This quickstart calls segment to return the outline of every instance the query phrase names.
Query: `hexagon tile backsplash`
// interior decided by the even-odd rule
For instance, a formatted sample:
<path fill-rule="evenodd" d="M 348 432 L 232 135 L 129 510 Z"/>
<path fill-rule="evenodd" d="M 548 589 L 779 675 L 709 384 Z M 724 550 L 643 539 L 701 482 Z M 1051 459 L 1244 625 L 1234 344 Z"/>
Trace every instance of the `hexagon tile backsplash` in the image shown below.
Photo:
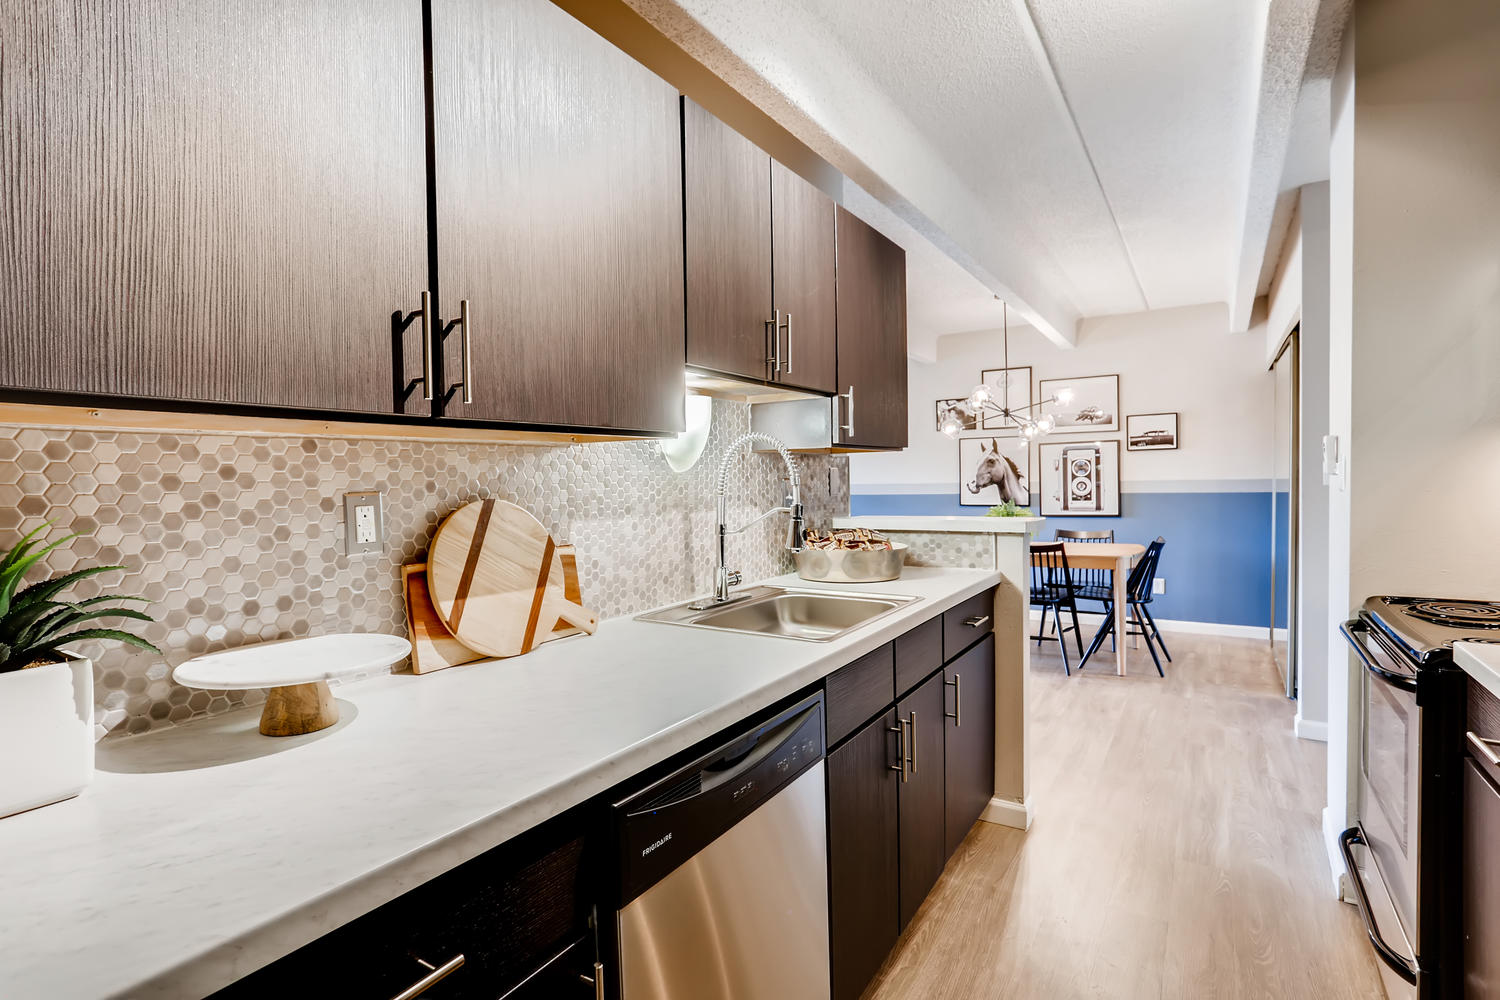
<path fill-rule="evenodd" d="M 715 401 L 710 440 L 700 463 L 684 475 L 671 472 L 653 441 L 602 443 L 547 448 L 488 444 L 116 432 L 0 427 L 0 545 L 8 546 L 42 518 L 85 535 L 49 556 L 48 569 L 60 573 L 85 564 L 124 564 L 128 571 L 86 581 L 73 592 L 80 598 L 104 591 L 148 597 L 157 622 L 142 631 L 166 653 L 163 658 L 113 644 L 81 643 L 78 650 L 95 660 L 97 734 L 140 732 L 262 700 L 263 692 L 198 692 L 172 684 L 169 668 L 198 653 L 249 643 L 336 631 L 405 632 L 400 566 L 423 558 L 431 533 L 446 514 L 471 498 L 498 497 L 526 506 L 561 540 L 576 545 L 584 602 L 603 617 L 626 615 L 711 589 L 715 528 L 713 478 L 728 443 L 749 428 L 748 405 Z M 848 513 L 847 457 L 797 455 L 809 525 L 826 527 L 832 517 Z M 779 459 L 745 451 L 731 480 L 730 517 L 746 522 L 784 495 L 784 473 Z M 342 493 L 363 488 L 385 491 L 387 544 L 383 553 L 345 556 Z M 730 558 L 749 581 L 791 569 L 778 518 L 734 538 Z"/>

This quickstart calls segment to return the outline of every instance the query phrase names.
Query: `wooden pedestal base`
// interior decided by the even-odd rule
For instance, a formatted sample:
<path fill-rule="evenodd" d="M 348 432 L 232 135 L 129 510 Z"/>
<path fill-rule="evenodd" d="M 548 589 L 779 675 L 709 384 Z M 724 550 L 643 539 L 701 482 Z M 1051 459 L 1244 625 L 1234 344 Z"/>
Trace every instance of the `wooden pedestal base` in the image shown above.
<path fill-rule="evenodd" d="M 325 729 L 338 721 L 340 712 L 326 680 L 311 683 L 269 688 L 258 731 L 264 735 L 275 737 L 301 735 Z"/>

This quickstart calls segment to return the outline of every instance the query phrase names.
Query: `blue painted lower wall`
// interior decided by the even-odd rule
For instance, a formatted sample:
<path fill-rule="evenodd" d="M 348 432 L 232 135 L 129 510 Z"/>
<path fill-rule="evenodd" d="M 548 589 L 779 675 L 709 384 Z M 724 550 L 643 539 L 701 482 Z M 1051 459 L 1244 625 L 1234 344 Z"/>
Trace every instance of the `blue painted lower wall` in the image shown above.
<path fill-rule="evenodd" d="M 1199 622 L 1266 627 L 1270 613 L 1271 559 L 1271 494 L 1263 492 L 1125 493 L 1121 495 L 1121 517 L 1049 517 L 1043 527 L 1044 539 L 1060 528 L 1090 530 L 1113 529 L 1118 540 L 1145 544 L 1159 536 L 1166 540 L 1158 576 L 1167 580 L 1167 593 L 1155 597 L 1151 611 L 1156 618 Z M 953 494 L 852 494 L 851 513 L 855 515 L 905 514 L 948 515 L 983 515 L 983 508 L 961 506 Z"/>

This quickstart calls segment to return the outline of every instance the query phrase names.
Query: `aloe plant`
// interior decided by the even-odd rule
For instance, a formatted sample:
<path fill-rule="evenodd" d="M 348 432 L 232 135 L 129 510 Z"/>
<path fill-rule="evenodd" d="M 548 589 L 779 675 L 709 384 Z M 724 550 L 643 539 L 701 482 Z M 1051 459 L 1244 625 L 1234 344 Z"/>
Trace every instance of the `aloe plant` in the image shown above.
<path fill-rule="evenodd" d="M 161 652 L 153 643 L 120 628 L 81 626 L 100 619 L 119 618 L 150 622 L 155 620 L 145 613 L 119 603 L 150 603 L 143 597 L 105 595 L 74 601 L 58 599 L 63 592 L 83 579 L 112 571 L 125 570 L 123 566 L 87 567 L 20 587 L 23 577 L 52 551 L 80 536 L 76 532 L 44 546 L 39 536 L 53 523 L 48 520 L 24 536 L 0 561 L 0 674 L 63 659 L 62 647 L 71 642 L 92 639 L 120 641 L 150 651 Z"/>

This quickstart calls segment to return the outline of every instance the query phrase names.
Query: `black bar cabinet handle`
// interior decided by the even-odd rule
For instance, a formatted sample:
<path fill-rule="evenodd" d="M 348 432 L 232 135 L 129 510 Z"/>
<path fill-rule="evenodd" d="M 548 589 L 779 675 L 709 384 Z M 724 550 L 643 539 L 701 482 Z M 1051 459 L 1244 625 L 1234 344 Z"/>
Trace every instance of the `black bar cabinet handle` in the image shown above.
<path fill-rule="evenodd" d="M 1358 907 L 1368 936 L 1379 958 L 1409 985 L 1416 985 L 1419 967 L 1389 946 L 1385 941 L 1374 921 L 1367 892 L 1353 855 L 1353 844 L 1368 845 L 1360 828 L 1356 826 L 1345 830 L 1339 835 L 1339 845 L 1347 873 L 1355 891 Z"/>
<path fill-rule="evenodd" d="M 1368 633 L 1368 627 L 1358 619 L 1353 619 L 1340 626 L 1340 631 L 1346 638 L 1364 665 L 1365 669 L 1390 685 L 1413 693 L 1417 692 L 1417 685 L 1414 677 L 1393 672 L 1375 662 L 1369 655 L 1355 633 Z"/>

